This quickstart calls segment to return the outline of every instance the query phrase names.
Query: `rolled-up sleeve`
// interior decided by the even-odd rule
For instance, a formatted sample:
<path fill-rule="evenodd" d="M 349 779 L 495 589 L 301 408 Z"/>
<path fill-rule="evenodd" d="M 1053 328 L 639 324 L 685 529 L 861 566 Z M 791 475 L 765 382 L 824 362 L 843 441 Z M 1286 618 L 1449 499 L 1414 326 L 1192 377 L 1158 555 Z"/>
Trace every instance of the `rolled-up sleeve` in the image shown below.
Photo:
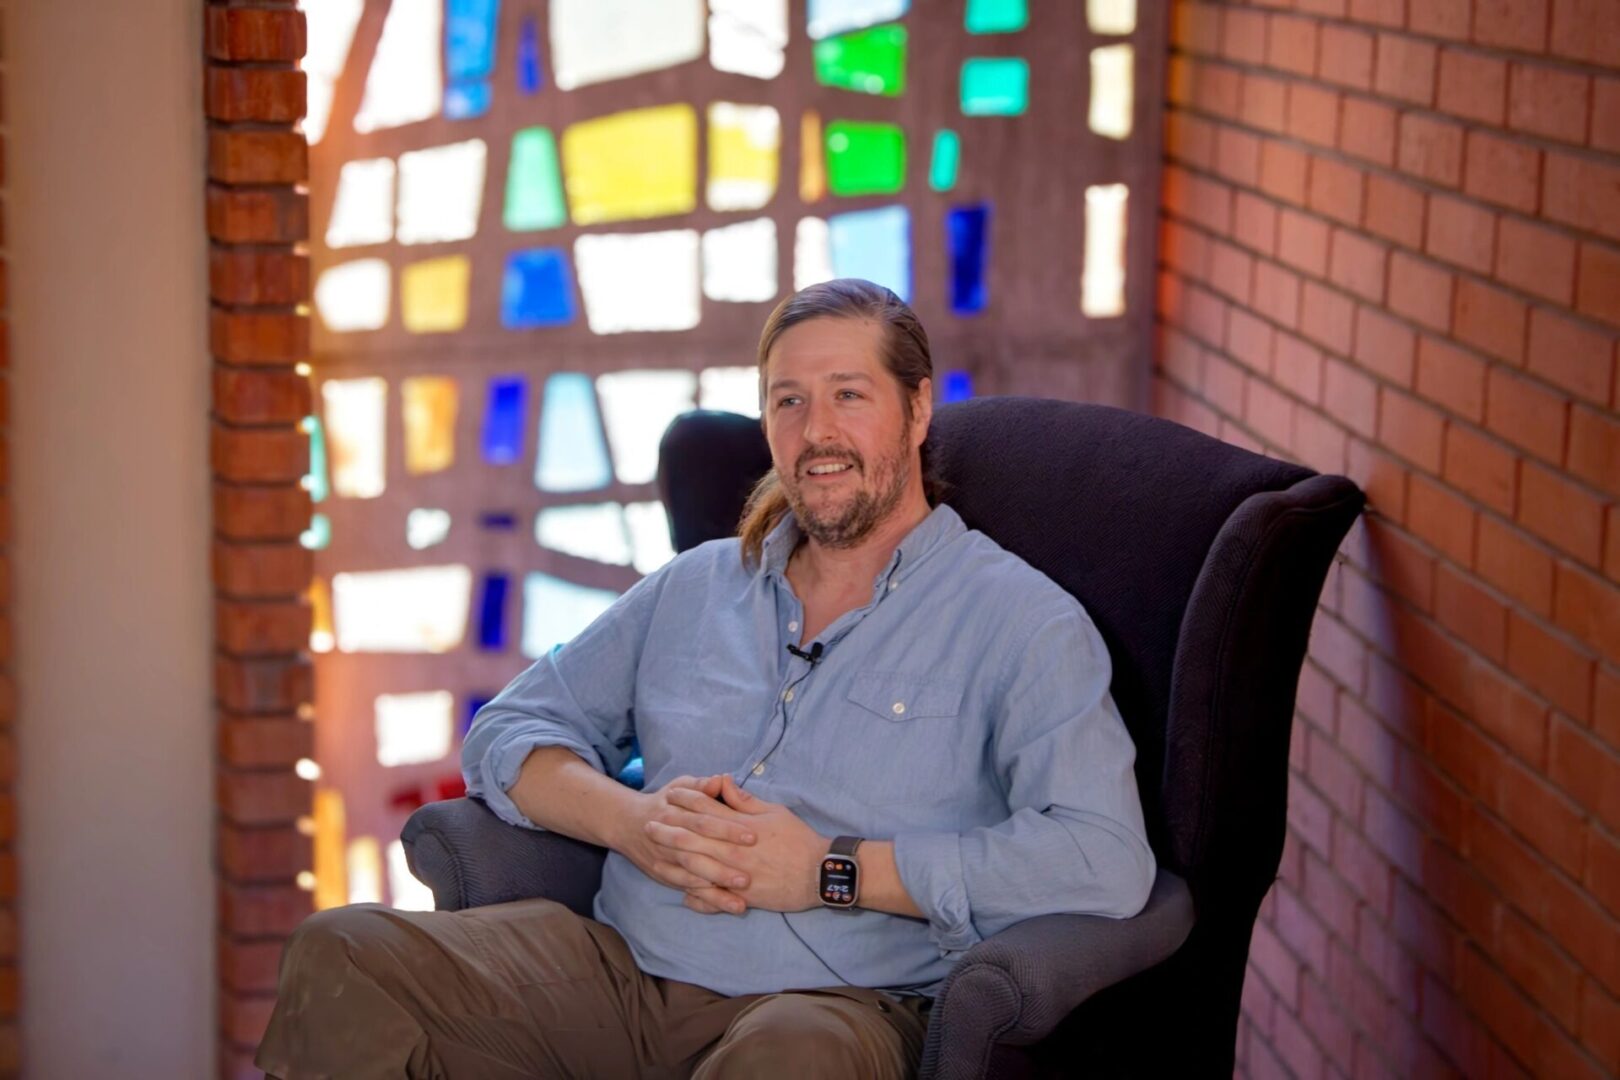
<path fill-rule="evenodd" d="M 1127 918 L 1143 909 L 1155 878 L 1155 860 L 1149 846 L 1134 771 L 1135 747 L 1110 695 L 1111 662 L 1101 635 L 1078 605 L 1041 622 L 1009 656 L 1010 671 L 991 741 L 997 778 L 1006 795 L 1011 815 L 998 824 L 959 832 L 906 832 L 895 837 L 895 857 L 902 884 L 931 923 L 931 938 L 945 955 L 955 954 L 1015 923 L 1044 914 L 1068 913 Z"/>
<path fill-rule="evenodd" d="M 569 643 L 540 658 L 477 712 L 463 745 L 461 759 L 468 794 L 481 798 L 504 822 L 537 829 L 508 795 L 526 758 L 537 748 L 563 745 L 605 774 L 614 775 L 627 763 L 633 738 L 636 674 L 652 616 L 668 566 L 637 583 Z"/>

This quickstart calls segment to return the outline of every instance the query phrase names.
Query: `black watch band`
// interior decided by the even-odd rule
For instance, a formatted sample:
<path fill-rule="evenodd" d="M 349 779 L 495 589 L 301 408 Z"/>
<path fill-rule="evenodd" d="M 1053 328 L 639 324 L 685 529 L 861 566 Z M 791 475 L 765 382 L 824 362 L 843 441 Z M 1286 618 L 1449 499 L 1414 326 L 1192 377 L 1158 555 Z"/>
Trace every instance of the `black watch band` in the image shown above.
<path fill-rule="evenodd" d="M 839 836 L 833 840 L 828 854 L 850 857 L 856 855 L 856 850 L 865 838 L 849 836 Z"/>

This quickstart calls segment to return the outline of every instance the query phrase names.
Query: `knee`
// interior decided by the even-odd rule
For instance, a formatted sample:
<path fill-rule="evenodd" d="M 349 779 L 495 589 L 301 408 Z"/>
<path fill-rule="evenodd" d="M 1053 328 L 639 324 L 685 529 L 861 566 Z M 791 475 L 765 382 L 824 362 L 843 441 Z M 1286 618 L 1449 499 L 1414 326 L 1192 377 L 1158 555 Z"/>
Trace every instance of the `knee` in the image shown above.
<path fill-rule="evenodd" d="M 280 970 L 281 991 L 301 986 L 307 992 L 314 987 L 338 985 L 345 976 L 367 969 L 368 963 L 379 957 L 381 941 L 389 929 L 388 909 L 379 904 L 360 904 L 322 910 L 309 915 L 295 930 L 285 945 Z"/>
<path fill-rule="evenodd" d="M 873 1075 L 856 1032 L 814 1006 L 778 1009 L 770 1017 L 755 1016 L 755 1022 L 738 1024 L 706 1062 L 699 1075 L 705 1080 L 739 1080 L 764 1076 L 791 1077 L 849 1077 Z"/>

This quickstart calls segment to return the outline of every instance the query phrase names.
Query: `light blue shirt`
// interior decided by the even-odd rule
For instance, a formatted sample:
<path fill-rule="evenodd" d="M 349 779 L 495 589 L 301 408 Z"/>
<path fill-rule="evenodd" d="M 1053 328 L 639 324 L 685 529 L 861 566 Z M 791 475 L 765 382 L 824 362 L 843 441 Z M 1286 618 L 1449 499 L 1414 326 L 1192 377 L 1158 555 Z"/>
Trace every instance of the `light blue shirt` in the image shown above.
<path fill-rule="evenodd" d="M 611 775 L 623 766 L 638 735 L 650 791 L 679 776 L 727 773 L 761 798 L 784 804 L 821 834 L 893 840 L 901 882 L 927 919 L 819 908 L 788 914 L 750 908 L 743 917 L 699 914 L 683 906 L 681 892 L 653 881 L 619 853 L 608 854 L 594 915 L 625 937 L 641 970 L 734 995 L 849 984 L 933 993 L 964 949 L 1014 923 L 1049 912 L 1131 917 L 1145 904 L 1155 873 L 1133 771 L 1134 746 L 1110 696 L 1111 664 L 1103 640 L 1080 604 L 1059 586 L 940 505 L 904 539 L 873 585 L 869 603 L 842 616 L 817 637 L 824 651 L 815 666 L 786 650 L 801 643 L 803 609 L 784 573 L 801 534 L 791 513 L 768 536 L 759 568 L 744 568 L 737 539 L 714 541 L 688 551 L 637 584 L 567 646 L 538 661 L 479 712 L 463 747 L 467 787 L 509 823 L 535 828 L 507 795 L 525 758 L 537 747 L 563 745 Z"/>

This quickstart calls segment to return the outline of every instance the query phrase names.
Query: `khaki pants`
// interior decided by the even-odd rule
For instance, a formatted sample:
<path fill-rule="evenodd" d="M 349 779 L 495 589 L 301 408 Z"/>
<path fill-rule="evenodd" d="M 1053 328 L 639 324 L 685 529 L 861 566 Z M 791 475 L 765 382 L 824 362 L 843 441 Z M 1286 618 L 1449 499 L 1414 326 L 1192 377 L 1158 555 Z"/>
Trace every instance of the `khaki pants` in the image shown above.
<path fill-rule="evenodd" d="M 913 1076 L 920 1057 L 927 1019 L 928 999 L 895 1000 L 874 990 L 844 987 L 733 997 L 638 971 L 625 941 L 612 929 L 547 900 L 529 900 L 459 912 L 406 912 L 370 904 L 327 910 L 307 918 L 289 942 L 282 958 L 277 1005 L 256 1058 L 257 1067 L 286 1080 L 322 1077 L 512 1080 L 521 1077 L 616 1078 L 734 1078 L 880 1080 Z"/>

